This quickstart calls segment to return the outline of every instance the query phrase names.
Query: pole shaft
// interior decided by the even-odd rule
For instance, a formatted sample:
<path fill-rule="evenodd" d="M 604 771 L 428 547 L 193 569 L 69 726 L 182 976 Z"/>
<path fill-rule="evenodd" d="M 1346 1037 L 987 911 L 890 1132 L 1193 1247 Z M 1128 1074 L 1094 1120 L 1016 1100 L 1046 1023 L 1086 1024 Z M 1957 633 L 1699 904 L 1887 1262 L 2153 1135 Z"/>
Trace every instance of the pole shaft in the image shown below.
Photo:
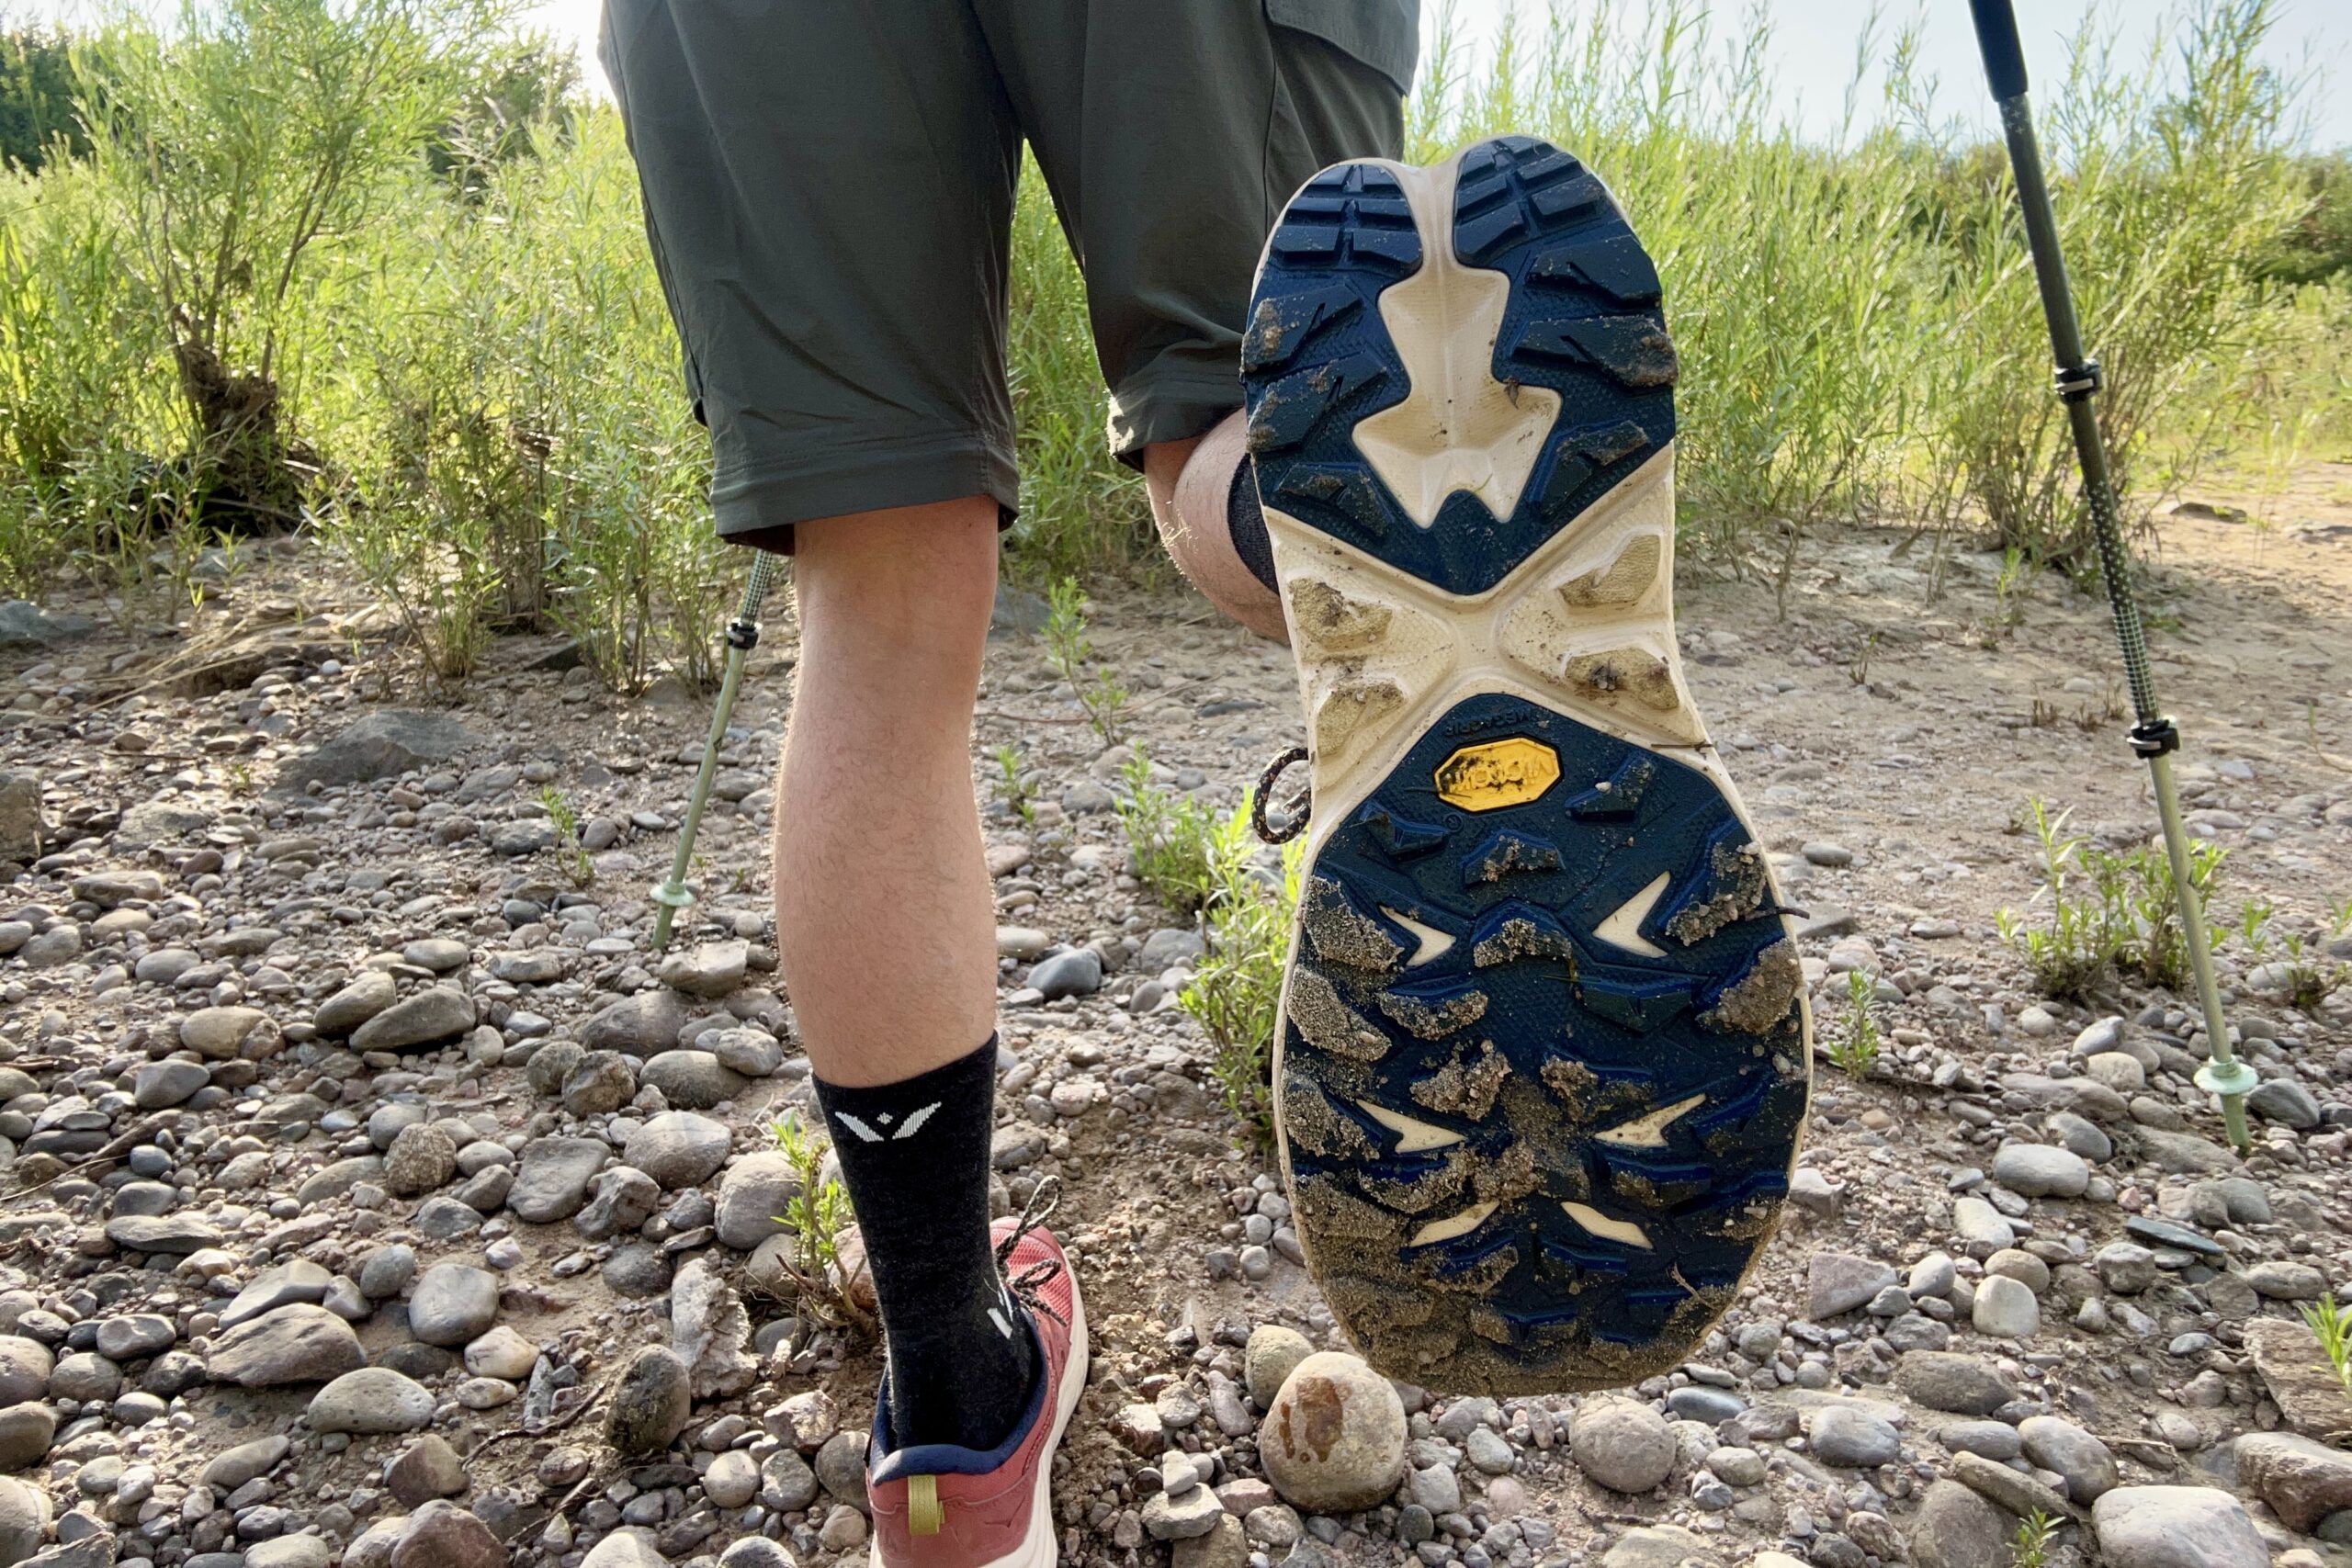
<path fill-rule="evenodd" d="M 2254 1076 L 2233 1057 L 2219 998 L 2201 904 L 2192 879 L 2193 864 L 2167 754 L 2177 737 L 2157 703 L 2143 622 L 2132 588 L 2129 558 L 2094 400 L 2100 384 L 2096 364 L 2086 354 L 2033 120 L 2010 0 L 1972 0 L 1980 42 L 1999 108 L 2056 369 L 2084 482 L 2085 502 L 2135 713 L 2134 744 L 2149 765 L 2172 876 L 2176 905 L 2205 1024 L 2211 1059 L 2199 1081 L 2219 1096 L 2231 1144 L 2244 1153 L 2250 1145 L 2243 1098 Z"/>

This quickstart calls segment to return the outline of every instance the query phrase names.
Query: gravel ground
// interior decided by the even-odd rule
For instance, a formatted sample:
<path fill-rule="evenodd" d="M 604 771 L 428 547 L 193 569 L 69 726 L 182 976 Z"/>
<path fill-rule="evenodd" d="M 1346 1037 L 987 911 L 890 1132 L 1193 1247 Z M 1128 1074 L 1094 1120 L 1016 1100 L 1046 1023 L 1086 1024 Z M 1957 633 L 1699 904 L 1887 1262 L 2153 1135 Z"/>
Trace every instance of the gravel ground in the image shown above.
<path fill-rule="evenodd" d="M 0 1562 L 277 1568 L 861 1562 L 866 1545 L 859 1453 L 879 1363 L 870 1338 L 794 1314 L 782 1214 L 797 1182 L 767 1129 L 809 1094 L 766 918 L 766 772 L 786 707 L 794 637 L 781 615 L 758 655 L 701 849 L 703 895 L 665 957 L 647 939 L 707 710 L 673 688 L 614 698 L 549 638 L 503 639 L 451 707 L 404 698 L 400 657 L 315 547 L 282 541 L 220 581 L 197 619 L 163 636 L 93 598 L 0 614 Z M 2000 601 L 1989 560 L 1857 532 L 1821 537 L 1784 589 L 1685 572 L 1683 637 L 1697 693 L 1804 919 L 1804 949 L 1824 1043 L 1838 1035 L 1849 970 L 1876 976 L 1885 1056 L 1860 1080 L 1822 1061 L 1792 1216 L 1698 1361 L 1629 1391 L 1498 1403 L 1390 1383 L 1348 1355 L 1304 1269 L 1272 1164 L 1217 1099 L 1204 1039 L 1173 1004 L 1199 941 L 1131 877 L 1111 804 L 1125 747 L 1103 747 L 1022 626 L 1039 606 L 1007 594 L 974 752 L 1002 921 L 1001 1204 L 1055 1176 L 1097 1352 L 1054 1488 L 1065 1562 L 1193 1568 L 1361 1563 L 2007 1567 L 2021 1514 L 2059 1521 L 2046 1561 L 2168 1568 L 2352 1563 L 2352 1404 L 2321 1364 L 2298 1307 L 2352 1280 L 2352 992 L 2301 1013 L 2252 955 L 2224 950 L 2232 1025 L 2265 1081 L 2244 1160 L 2188 1078 L 2206 1045 L 2177 998 L 2131 989 L 2089 1010 L 2038 999 L 1994 922 L 2035 886 L 2019 810 L 2037 795 L 2098 842 L 2139 842 L 2152 814 L 2115 716 L 2102 607 L 2052 581 Z M 2299 490 L 2313 523 L 2265 542 L 2192 513 L 2170 521 L 2154 581 L 2160 678 L 2190 740 L 2181 776 L 2195 830 L 2226 847 L 2223 907 L 2259 896 L 2295 931 L 2352 887 L 2352 547 L 2340 467 Z M 1227 807 L 1298 728 L 1287 659 L 1181 595 L 1136 593 L 1100 605 L 1094 641 L 1136 695 L 1126 720 L 1169 786 Z M 1040 786 L 1034 822 L 993 798 L 989 748 L 1017 738 Z M 1342 1418 L 1329 1449 L 1291 1448 L 1279 1407 L 1306 1400 Z"/>

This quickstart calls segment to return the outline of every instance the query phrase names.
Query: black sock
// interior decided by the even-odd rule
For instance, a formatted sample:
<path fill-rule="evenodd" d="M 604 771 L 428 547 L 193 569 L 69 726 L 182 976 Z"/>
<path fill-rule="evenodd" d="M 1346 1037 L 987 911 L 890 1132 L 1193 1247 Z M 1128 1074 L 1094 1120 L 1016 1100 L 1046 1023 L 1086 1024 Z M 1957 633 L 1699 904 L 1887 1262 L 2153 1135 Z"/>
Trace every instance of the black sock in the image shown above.
<path fill-rule="evenodd" d="M 883 1322 L 888 1358 L 890 1428 L 899 1444 L 947 1443 L 986 1451 L 1007 1437 L 1027 1404 L 1035 1355 L 1030 1334 L 1002 1285 L 990 1241 L 989 1193 L 997 1044 L 993 1035 L 978 1051 L 909 1080 L 867 1089 L 815 1084 L 862 1234 Z"/>
<path fill-rule="evenodd" d="M 1246 458 L 1236 469 L 1227 502 L 1228 524 L 1234 547 L 1248 569 L 1266 588 L 1278 592 L 1270 541 L 1250 462 Z"/>

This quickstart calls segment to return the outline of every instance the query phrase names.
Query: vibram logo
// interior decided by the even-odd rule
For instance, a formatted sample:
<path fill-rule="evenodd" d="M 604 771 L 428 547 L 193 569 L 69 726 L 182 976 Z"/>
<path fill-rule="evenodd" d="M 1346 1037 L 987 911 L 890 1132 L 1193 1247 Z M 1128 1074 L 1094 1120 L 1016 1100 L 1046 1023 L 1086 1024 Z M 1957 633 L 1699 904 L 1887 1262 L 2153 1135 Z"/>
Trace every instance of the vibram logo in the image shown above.
<path fill-rule="evenodd" d="M 1542 796 L 1561 777 L 1557 755 L 1552 748 L 1526 737 L 1514 737 L 1458 750 L 1439 767 L 1433 778 L 1439 795 L 1449 803 L 1475 813 L 1526 804 Z"/>

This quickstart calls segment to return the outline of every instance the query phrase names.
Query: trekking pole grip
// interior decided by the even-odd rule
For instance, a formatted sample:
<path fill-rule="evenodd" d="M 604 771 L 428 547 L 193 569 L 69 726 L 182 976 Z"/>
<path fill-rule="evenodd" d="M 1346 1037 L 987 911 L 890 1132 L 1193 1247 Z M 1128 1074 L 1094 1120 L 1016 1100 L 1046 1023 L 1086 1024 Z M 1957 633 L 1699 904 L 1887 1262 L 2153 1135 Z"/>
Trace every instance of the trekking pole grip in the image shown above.
<path fill-rule="evenodd" d="M 2024 95 L 2028 89 L 2028 78 L 2012 0 L 1971 0 L 1971 6 L 1981 51 L 1994 96 L 2003 102 Z"/>

